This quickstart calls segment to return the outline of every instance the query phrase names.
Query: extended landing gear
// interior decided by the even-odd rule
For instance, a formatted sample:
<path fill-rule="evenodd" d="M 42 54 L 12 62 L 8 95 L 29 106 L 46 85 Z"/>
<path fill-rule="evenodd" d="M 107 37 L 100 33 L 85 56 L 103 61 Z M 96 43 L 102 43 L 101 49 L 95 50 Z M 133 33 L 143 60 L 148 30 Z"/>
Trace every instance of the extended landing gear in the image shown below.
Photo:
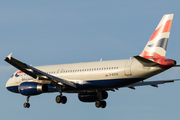
<path fill-rule="evenodd" d="M 58 95 L 56 98 L 56 102 L 59 103 L 65 104 L 67 101 L 67 97 L 66 96 Z"/>
<path fill-rule="evenodd" d="M 23 104 L 24 108 L 29 108 L 30 106 L 29 100 L 30 96 L 27 96 L 26 100 L 27 102 Z"/>
<path fill-rule="evenodd" d="M 105 108 L 106 106 L 106 101 L 96 101 L 95 104 L 96 107 L 98 108 L 102 107 L 100 108 Z"/>
<path fill-rule="evenodd" d="M 56 87 L 57 91 L 61 94 L 57 96 L 56 97 L 55 101 L 58 103 L 60 103 L 65 104 L 67 101 L 67 97 L 62 95 L 62 86 L 58 85 Z"/>
<path fill-rule="evenodd" d="M 96 107 L 98 108 L 102 107 L 100 108 L 105 108 L 107 104 L 106 101 L 102 100 L 105 99 L 107 99 L 108 95 L 108 93 L 104 90 L 100 91 L 97 91 L 97 93 L 99 100 L 96 101 L 95 104 Z"/>

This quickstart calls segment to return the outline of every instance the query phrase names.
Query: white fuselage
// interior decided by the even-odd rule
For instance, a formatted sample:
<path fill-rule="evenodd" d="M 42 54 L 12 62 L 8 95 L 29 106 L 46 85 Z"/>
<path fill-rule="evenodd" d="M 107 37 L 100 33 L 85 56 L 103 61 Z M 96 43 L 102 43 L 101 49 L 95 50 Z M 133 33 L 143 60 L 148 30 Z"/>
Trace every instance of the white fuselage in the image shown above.
<path fill-rule="evenodd" d="M 135 59 L 124 59 L 126 60 L 121 60 L 101 61 L 95 62 L 79 63 L 65 64 L 57 65 L 41 66 L 37 66 L 36 68 L 47 73 L 60 78 L 63 79 L 68 80 L 76 84 L 77 86 L 77 91 L 79 90 L 83 91 L 84 90 L 89 90 L 106 89 L 117 88 L 126 86 L 143 80 L 159 73 L 165 70 L 158 67 L 145 67 L 139 62 Z M 24 73 L 18 73 L 18 71 L 13 74 L 13 75 L 8 81 L 6 85 L 6 87 L 18 86 L 23 82 L 31 81 L 45 84 L 45 83 L 49 84 L 50 82 L 51 81 L 43 80 L 39 80 L 35 79 Z M 76 89 L 65 89 L 64 92 L 76 92 Z"/>

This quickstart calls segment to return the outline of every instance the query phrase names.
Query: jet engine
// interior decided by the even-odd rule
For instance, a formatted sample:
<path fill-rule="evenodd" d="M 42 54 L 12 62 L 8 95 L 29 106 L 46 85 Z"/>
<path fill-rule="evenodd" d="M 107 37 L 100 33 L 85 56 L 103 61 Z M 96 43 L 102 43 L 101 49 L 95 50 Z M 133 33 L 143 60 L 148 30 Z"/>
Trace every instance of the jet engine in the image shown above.
<path fill-rule="evenodd" d="M 97 92 L 81 92 L 83 93 L 79 93 L 78 96 L 79 100 L 82 102 L 94 102 L 100 100 L 100 97 L 99 93 Z M 101 99 L 107 99 L 108 95 L 108 93 L 104 90 L 103 89 L 100 93 L 102 98 Z"/>
<path fill-rule="evenodd" d="M 34 82 L 24 82 L 20 84 L 18 88 L 19 92 L 23 95 L 29 96 L 30 95 L 36 95 L 40 94 L 44 92 L 47 92 L 48 90 L 48 85 L 46 84 L 42 84 Z"/>

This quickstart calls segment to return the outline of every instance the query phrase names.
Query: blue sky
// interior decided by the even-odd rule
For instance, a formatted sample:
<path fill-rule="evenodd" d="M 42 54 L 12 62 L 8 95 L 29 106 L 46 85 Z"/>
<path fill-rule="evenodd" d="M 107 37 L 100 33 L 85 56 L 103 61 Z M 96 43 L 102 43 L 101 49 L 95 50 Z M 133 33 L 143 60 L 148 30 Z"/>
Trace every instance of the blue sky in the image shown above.
<path fill-rule="evenodd" d="M 22 107 L 26 97 L 21 95 L 12 93 L 6 90 L 5 86 L 6 82 L 16 69 L 12 67 L 4 61 L 5 57 L 12 52 L 14 57 L 33 66 L 83 62 L 104 60 L 124 59 L 128 59 L 134 55 L 140 54 L 157 25 L 164 14 L 174 13 L 174 19 L 172 24 L 171 33 L 167 50 L 166 58 L 174 59 L 180 63 L 179 48 L 180 41 L 178 36 L 180 29 L 180 13 L 179 6 L 180 2 L 177 0 L 153 0 L 149 1 L 139 0 L 131 0 L 121 1 L 115 0 L 111 1 L 103 0 L 94 0 L 88 1 L 80 0 L 72 1 L 74 0 L 67 1 L 57 0 L 51 1 L 47 0 L 29 1 L 20 0 L 18 1 L 9 0 L 0 2 L 0 72 L 1 79 L 0 90 L 1 99 L 0 106 L 0 118 L 7 119 L 17 119 L 21 120 L 44 119 L 44 120 L 55 119 L 77 120 L 82 119 L 88 120 L 95 119 L 100 119 L 109 120 L 120 119 L 127 120 L 131 119 L 138 120 L 161 120 L 178 119 L 180 116 L 179 112 L 180 108 L 180 97 L 179 93 L 180 89 L 180 82 L 171 83 L 159 86 L 159 88 L 154 88 L 150 86 L 139 87 L 134 90 L 123 88 L 115 92 L 109 92 L 109 96 L 107 100 L 107 107 L 104 109 L 97 109 L 93 103 L 83 103 L 79 101 L 76 94 L 65 94 L 68 99 L 67 105 L 56 104 L 55 98 L 58 93 L 44 94 L 30 98 L 31 106 L 29 110 Z M 164 80 L 180 78 L 180 68 L 173 68 L 147 80 Z"/>

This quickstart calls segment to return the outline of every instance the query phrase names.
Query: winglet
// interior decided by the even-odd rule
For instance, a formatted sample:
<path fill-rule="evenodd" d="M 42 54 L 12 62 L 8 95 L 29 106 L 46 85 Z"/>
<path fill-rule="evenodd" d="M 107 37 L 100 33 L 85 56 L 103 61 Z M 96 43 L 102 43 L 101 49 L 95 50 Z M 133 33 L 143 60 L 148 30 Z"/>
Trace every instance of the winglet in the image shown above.
<path fill-rule="evenodd" d="M 9 58 L 10 61 L 11 59 L 12 53 L 11 53 L 5 58 Z"/>

